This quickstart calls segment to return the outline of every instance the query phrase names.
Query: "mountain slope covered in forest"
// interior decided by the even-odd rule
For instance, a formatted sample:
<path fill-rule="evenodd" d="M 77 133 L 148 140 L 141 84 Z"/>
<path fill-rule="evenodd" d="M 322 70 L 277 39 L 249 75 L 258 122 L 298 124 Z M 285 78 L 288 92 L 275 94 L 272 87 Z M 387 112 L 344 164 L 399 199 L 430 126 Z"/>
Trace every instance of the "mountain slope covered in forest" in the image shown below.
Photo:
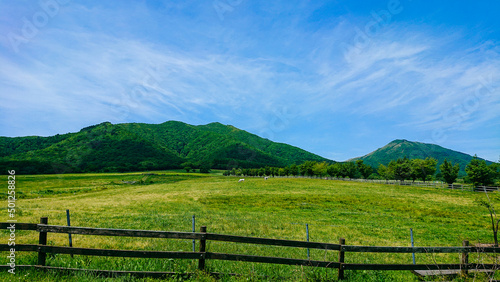
<path fill-rule="evenodd" d="M 70 133 L 48 137 L 0 137 L 0 167 L 3 171 L 14 169 L 20 173 L 30 174 L 41 173 L 96 172 L 115 171 L 136 171 L 181 168 L 187 164 L 193 167 L 206 167 L 224 169 L 239 167 L 285 166 L 295 163 L 299 164 L 307 160 L 318 161 L 331 161 L 317 155 L 287 144 L 273 142 L 232 126 L 215 123 L 195 126 L 176 121 L 170 121 L 160 124 L 129 123 L 123 124 L 112 124 L 107 122 L 85 128 L 76 133 Z"/>
<path fill-rule="evenodd" d="M 410 159 L 424 159 L 428 157 L 436 158 L 439 166 L 445 159 L 454 163 L 459 163 L 461 172 L 465 173 L 465 167 L 473 157 L 467 154 L 442 147 L 438 145 L 418 142 L 414 142 L 406 140 L 395 140 L 382 147 L 364 156 L 351 159 L 350 161 L 361 160 L 365 163 L 377 168 L 380 164 L 387 165 L 391 160 L 395 160 L 406 157 Z M 487 161 L 488 164 L 492 163 Z"/>

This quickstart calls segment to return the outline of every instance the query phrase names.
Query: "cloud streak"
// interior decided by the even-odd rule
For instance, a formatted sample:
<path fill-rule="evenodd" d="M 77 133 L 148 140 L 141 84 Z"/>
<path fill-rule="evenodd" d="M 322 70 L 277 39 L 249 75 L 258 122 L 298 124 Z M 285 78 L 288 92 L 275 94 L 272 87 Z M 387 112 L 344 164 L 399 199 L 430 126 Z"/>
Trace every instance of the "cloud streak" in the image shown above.
<path fill-rule="evenodd" d="M 329 132 L 344 132 L 346 141 L 378 133 L 380 142 L 387 143 L 385 132 L 394 132 L 395 137 L 438 143 L 446 146 L 443 135 L 452 139 L 460 131 L 466 144 L 470 144 L 478 128 L 490 132 L 497 122 L 500 105 L 500 49 L 494 40 L 470 41 L 465 30 L 443 27 L 437 28 L 401 21 L 410 10 L 405 8 L 383 25 L 361 46 L 352 43 L 360 28 L 374 20 L 373 12 L 354 17 L 350 9 L 318 4 L 312 5 L 299 1 L 285 5 L 258 3 L 241 3 L 221 20 L 210 4 L 189 4 L 177 5 L 148 2 L 127 5 L 91 2 L 86 3 L 70 2 L 17 54 L 6 48 L 4 36 L 0 42 L 5 49 L 0 49 L 0 85 L 4 91 L 4 103 L 0 104 L 2 123 L 0 134 L 10 136 L 35 134 L 48 135 L 65 132 L 107 120 L 113 122 L 146 122 L 157 123 L 174 119 L 197 124 L 220 121 L 284 142 L 298 140 L 296 145 L 320 154 L 336 151 L 327 141 L 337 137 Z M 0 22 L 0 29 L 7 30 L 16 27 L 16 17 L 33 14 L 37 7 L 24 11 L 18 6 L 14 6 L 15 14 Z M 498 133 L 480 136 L 488 142 L 491 156 L 497 147 L 492 140 L 500 141 Z M 356 157 L 347 151 L 348 141 L 335 156 Z M 323 135 L 318 142 L 309 142 L 301 136 Z"/>

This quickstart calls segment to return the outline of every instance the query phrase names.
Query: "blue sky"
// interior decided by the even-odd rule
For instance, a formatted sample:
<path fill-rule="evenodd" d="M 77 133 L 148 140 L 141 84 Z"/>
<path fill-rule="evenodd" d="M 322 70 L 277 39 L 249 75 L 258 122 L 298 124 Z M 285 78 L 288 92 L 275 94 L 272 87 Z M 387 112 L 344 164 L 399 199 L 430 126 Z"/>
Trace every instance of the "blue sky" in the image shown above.
<path fill-rule="evenodd" d="M 495 1 L 413 1 L 409 0 L 365 1 L 259 1 L 237 0 L 193 1 L 88 1 L 64 0 L 16 1 L 0 0 L 0 136 L 52 135 L 77 131 L 84 127 L 106 121 L 117 123 L 135 122 L 156 123 L 177 120 L 192 124 L 219 122 L 229 124 L 274 141 L 291 144 L 328 158 L 340 161 L 366 154 L 397 138 L 432 143 L 495 161 L 500 158 L 500 22 L 497 15 L 500 5 Z"/>

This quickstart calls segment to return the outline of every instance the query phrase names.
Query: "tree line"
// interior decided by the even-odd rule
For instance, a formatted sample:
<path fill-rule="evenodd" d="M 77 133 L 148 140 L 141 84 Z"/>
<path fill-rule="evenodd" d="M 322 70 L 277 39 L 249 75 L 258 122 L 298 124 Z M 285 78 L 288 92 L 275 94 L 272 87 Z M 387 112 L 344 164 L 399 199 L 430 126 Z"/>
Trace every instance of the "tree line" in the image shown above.
<path fill-rule="evenodd" d="M 351 178 L 352 179 L 370 179 L 395 180 L 404 181 L 408 180 L 415 181 L 430 181 L 441 180 L 449 184 L 453 184 L 459 177 L 459 173 L 460 167 L 458 163 L 453 164 L 452 162 L 445 159 L 442 164 L 438 166 L 438 162 L 435 158 L 417 159 L 409 159 L 406 157 L 390 161 L 388 165 L 381 165 L 376 169 L 360 160 L 353 162 L 339 162 L 333 163 L 310 161 L 306 161 L 301 164 L 294 164 L 283 167 L 272 167 L 268 166 L 260 168 L 233 168 L 222 173 L 227 176 L 231 175 L 242 176 L 297 176 L 320 177 Z M 489 185 L 495 184 L 495 181 L 500 181 L 500 163 L 495 163 L 488 165 L 485 160 L 481 160 L 475 156 L 465 167 L 466 176 L 462 177 L 464 182 L 473 184 L 474 186 Z"/>

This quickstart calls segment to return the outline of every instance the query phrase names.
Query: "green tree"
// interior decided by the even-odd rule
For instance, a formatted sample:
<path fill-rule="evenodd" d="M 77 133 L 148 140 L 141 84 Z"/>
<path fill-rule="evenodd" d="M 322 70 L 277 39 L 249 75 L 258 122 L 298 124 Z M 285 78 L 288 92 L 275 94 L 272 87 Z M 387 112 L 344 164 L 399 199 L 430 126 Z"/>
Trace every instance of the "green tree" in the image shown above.
<path fill-rule="evenodd" d="M 194 166 L 193 163 L 189 162 L 185 162 L 181 164 L 181 168 L 182 166 L 185 171 L 186 169 L 187 174 L 188 173 L 192 170 Z"/>
<path fill-rule="evenodd" d="M 357 160 L 356 163 L 357 168 L 360 173 L 364 179 L 366 179 L 373 173 L 373 169 L 370 165 L 364 164 L 363 160 Z"/>
<path fill-rule="evenodd" d="M 285 176 L 285 168 L 279 168 L 278 171 L 278 175 L 281 176 Z"/>
<path fill-rule="evenodd" d="M 420 159 L 415 159 L 411 160 L 412 176 L 416 179 L 421 179 L 425 182 L 426 181 L 428 176 L 433 176 L 436 171 L 437 160 L 433 158 L 428 157 L 424 160 Z"/>
<path fill-rule="evenodd" d="M 403 181 L 407 179 L 410 179 L 412 175 L 412 171 L 411 166 L 409 159 L 406 157 L 402 159 L 401 158 L 395 161 L 394 160 L 389 163 L 388 167 L 392 172 L 393 170 L 395 180 Z"/>
<path fill-rule="evenodd" d="M 494 173 L 491 168 L 487 165 L 485 161 L 477 158 L 477 156 L 475 156 L 466 167 L 465 170 L 470 181 L 473 183 L 474 187 L 484 185 L 484 186 L 492 184 L 494 181 Z"/>
<path fill-rule="evenodd" d="M 204 163 L 200 165 L 200 173 L 210 173 L 211 169 L 210 165 L 206 163 Z"/>
<path fill-rule="evenodd" d="M 313 169 L 313 173 L 315 176 L 319 176 L 322 177 L 327 175 L 327 170 L 328 164 L 325 162 L 316 162 L 313 166 L 312 171 Z"/>
<path fill-rule="evenodd" d="M 284 172 L 283 170 L 283 175 L 286 176 L 290 175 L 290 169 L 288 166 L 283 168 Z"/>
<path fill-rule="evenodd" d="M 262 176 L 260 177 L 264 176 L 266 171 L 265 172 L 265 168 L 260 168 L 258 171 L 258 176 Z"/>
<path fill-rule="evenodd" d="M 332 176 L 333 177 L 339 177 L 340 173 L 340 168 L 339 163 L 334 163 L 336 164 L 332 164 L 327 167 L 327 171 L 328 175 Z"/>
<path fill-rule="evenodd" d="M 271 170 L 271 174 L 273 177 L 279 175 L 279 168 L 277 167 L 272 167 Z"/>
<path fill-rule="evenodd" d="M 394 179 L 394 174 L 392 170 L 387 166 L 380 164 L 377 171 L 379 175 L 383 178 L 387 180 L 392 179 Z"/>
<path fill-rule="evenodd" d="M 355 177 L 358 172 L 356 165 L 352 162 L 341 163 L 341 173 L 343 177 L 355 178 Z"/>
<path fill-rule="evenodd" d="M 440 166 L 440 170 L 443 178 L 447 184 L 453 184 L 457 178 L 458 176 L 459 168 L 459 164 L 452 165 L 452 163 L 447 161 L 447 159 L 446 158 Z"/>
<path fill-rule="evenodd" d="M 352 162 L 346 162 L 344 163 L 336 163 L 327 167 L 327 173 L 333 177 L 346 178 L 355 178 L 358 173 L 358 170 L 356 164 Z"/>
<path fill-rule="evenodd" d="M 493 177 L 497 180 L 497 186 L 498 185 L 500 181 L 500 159 L 499 162 L 495 163 L 494 163 L 489 166 L 492 171 L 494 175 Z"/>
<path fill-rule="evenodd" d="M 300 174 L 304 175 L 305 176 L 312 176 L 314 175 L 313 168 L 316 162 L 312 161 L 306 161 L 300 165 L 299 168 Z"/>
<path fill-rule="evenodd" d="M 266 176 L 270 176 L 271 174 L 271 167 L 267 166 L 264 168 L 265 174 Z"/>
<path fill-rule="evenodd" d="M 299 168 L 296 164 L 292 164 L 291 166 L 290 164 L 289 172 L 291 175 L 296 176 L 299 174 Z"/>

